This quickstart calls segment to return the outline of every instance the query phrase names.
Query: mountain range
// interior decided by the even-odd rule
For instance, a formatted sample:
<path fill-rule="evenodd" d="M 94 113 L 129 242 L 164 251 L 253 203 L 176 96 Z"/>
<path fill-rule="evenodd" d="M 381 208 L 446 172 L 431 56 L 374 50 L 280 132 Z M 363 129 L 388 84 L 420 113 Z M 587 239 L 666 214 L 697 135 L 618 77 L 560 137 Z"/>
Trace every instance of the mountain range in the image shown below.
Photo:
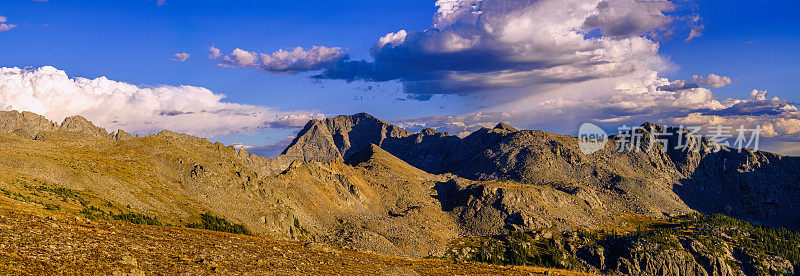
<path fill-rule="evenodd" d="M 90 219 L 111 220 L 134 217 L 158 220 L 158 224 L 189 227 L 204 225 L 212 217 L 227 229 L 244 229 L 248 234 L 270 238 L 309 241 L 344 249 L 388 255 L 555 267 L 596 274 L 663 275 L 740 275 L 793 274 L 798 264 L 797 232 L 800 221 L 800 158 L 753 150 L 736 151 L 701 137 L 698 151 L 676 150 L 684 130 L 646 123 L 634 131 L 644 136 L 641 147 L 621 153 L 615 136 L 600 150 L 589 155 L 580 151 L 577 137 L 532 130 L 518 130 L 503 123 L 476 131 L 463 138 L 427 128 L 416 134 L 364 113 L 309 121 L 278 158 L 265 158 L 231 146 L 165 130 L 157 134 L 136 137 L 121 130 L 110 133 L 79 116 L 69 117 L 59 125 L 31 112 L 0 111 L 0 188 L 0 205 L 14 210 L 22 204 L 44 212 L 80 215 Z M 774 249 L 765 241 L 765 237 L 782 237 Z"/>

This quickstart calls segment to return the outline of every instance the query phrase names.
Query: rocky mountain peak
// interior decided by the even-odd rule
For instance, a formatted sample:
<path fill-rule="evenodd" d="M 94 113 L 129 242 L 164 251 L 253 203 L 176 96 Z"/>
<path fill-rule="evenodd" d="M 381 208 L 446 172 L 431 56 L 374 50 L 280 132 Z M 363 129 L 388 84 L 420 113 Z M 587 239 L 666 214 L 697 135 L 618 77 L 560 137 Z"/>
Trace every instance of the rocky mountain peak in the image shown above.
<path fill-rule="evenodd" d="M 336 145 L 325 121 L 315 120 L 311 120 L 306 125 L 298 134 L 288 147 L 284 151 L 282 155 L 292 160 L 305 162 L 314 161 L 324 162 L 336 160 L 343 161 L 342 157 Z"/>
<path fill-rule="evenodd" d="M 0 133 L 15 133 L 26 138 L 33 139 L 36 135 L 38 133 L 42 131 L 52 131 L 58 128 L 57 124 L 48 120 L 43 116 L 30 112 L 25 111 L 21 112 L 15 111 L 0 111 Z"/>
<path fill-rule="evenodd" d="M 419 133 L 424 136 L 429 136 L 438 134 L 439 132 L 434 129 L 430 128 L 425 128 Z"/>
<path fill-rule="evenodd" d="M 121 129 L 117 129 L 119 130 L 115 133 L 114 134 L 114 138 L 116 141 L 129 140 L 135 138 L 130 134 Z"/>
<path fill-rule="evenodd" d="M 509 132 L 514 132 L 518 131 L 517 129 L 508 125 L 504 123 L 499 123 L 492 129 L 497 130 Z"/>
<path fill-rule="evenodd" d="M 111 135 L 104 129 L 96 126 L 84 117 L 80 116 L 74 116 L 70 117 L 67 117 L 61 125 L 59 129 L 61 130 L 70 131 L 81 132 L 104 138 L 111 138 Z"/>
<path fill-rule="evenodd" d="M 311 120 L 298 134 L 283 154 L 293 160 L 312 161 L 329 161 L 336 160 L 343 161 L 360 150 L 372 144 L 380 146 L 387 139 L 407 137 L 415 134 L 393 125 L 392 125 L 366 113 L 360 113 L 348 116 L 343 115 L 323 120 Z"/>

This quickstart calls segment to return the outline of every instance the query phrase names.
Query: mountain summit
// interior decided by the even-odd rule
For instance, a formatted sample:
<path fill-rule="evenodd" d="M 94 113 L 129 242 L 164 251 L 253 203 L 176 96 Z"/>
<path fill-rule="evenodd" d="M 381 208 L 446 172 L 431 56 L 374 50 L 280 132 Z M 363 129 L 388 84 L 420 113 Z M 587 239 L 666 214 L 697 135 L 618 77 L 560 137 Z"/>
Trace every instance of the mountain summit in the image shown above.
<path fill-rule="evenodd" d="M 413 133 L 385 122 L 371 115 L 364 113 L 360 113 L 350 116 L 339 116 L 322 120 L 310 120 L 282 154 L 294 159 L 305 161 L 328 161 L 337 160 L 342 161 L 371 144 L 381 146 L 385 140 L 406 137 L 412 135 Z"/>

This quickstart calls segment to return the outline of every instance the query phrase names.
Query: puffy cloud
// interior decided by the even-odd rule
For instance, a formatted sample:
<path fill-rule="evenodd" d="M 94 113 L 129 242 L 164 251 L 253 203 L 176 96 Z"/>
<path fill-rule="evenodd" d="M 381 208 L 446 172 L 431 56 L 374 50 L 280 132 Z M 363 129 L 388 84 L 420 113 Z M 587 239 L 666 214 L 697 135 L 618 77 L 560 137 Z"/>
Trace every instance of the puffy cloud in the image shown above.
<path fill-rule="evenodd" d="M 209 49 L 211 52 L 211 57 L 219 62 L 218 66 L 227 67 L 247 67 L 275 73 L 295 73 L 320 70 L 325 67 L 330 66 L 346 58 L 341 47 L 332 47 L 314 46 L 307 50 L 301 47 L 285 50 L 281 49 L 270 54 L 266 54 L 247 51 L 237 48 L 232 51 L 231 54 L 223 56 L 219 50 L 213 46 Z"/>
<path fill-rule="evenodd" d="M 707 76 L 702 76 L 694 75 L 691 80 L 699 84 L 704 86 L 708 86 L 714 88 L 720 88 L 729 85 L 733 83 L 732 79 L 730 77 L 715 75 L 717 74 L 710 74 Z"/>
<path fill-rule="evenodd" d="M 609 0 L 605 1 L 523 0 L 442 0 L 435 2 L 438 9 L 431 28 L 420 31 L 403 30 L 385 35 L 376 42 L 371 51 L 374 61 L 345 60 L 328 68 L 315 77 L 321 79 L 334 79 L 376 81 L 399 80 L 411 95 L 456 94 L 516 90 L 518 97 L 549 91 L 553 86 L 626 76 L 639 77 L 672 65 L 658 55 L 659 43 L 647 37 L 663 37 L 672 32 L 670 24 L 684 19 L 668 15 L 677 7 L 668 1 Z M 411 97 L 425 100 L 430 97 Z"/>
<path fill-rule="evenodd" d="M 17 25 L 4 23 L 7 22 L 7 17 L 1 16 L 0 17 L 0 32 L 2 32 L 10 30 L 16 27 L 17 27 Z"/>
<path fill-rule="evenodd" d="M 139 133 L 149 133 L 167 129 L 205 137 L 212 137 L 270 127 L 300 127 L 305 123 L 285 118 L 306 118 L 319 117 L 323 115 L 306 112 L 282 112 L 266 107 L 223 102 L 224 95 L 214 93 L 206 88 L 191 86 L 163 86 L 147 88 L 110 80 L 104 77 L 94 79 L 76 78 L 69 78 L 65 72 L 48 66 L 32 70 L 13 68 L 0 68 L 0 110 L 24 110 L 41 114 L 51 120 L 59 122 L 68 116 L 81 115 L 98 125 L 112 131 L 118 129 Z"/>
<path fill-rule="evenodd" d="M 229 56 L 227 56 L 221 61 L 220 65 L 225 67 L 236 66 L 243 67 L 252 66 L 257 67 L 257 65 L 253 63 L 257 60 L 256 56 L 257 54 L 242 50 L 243 49 L 235 48 Z"/>
<path fill-rule="evenodd" d="M 220 58 L 222 56 L 221 52 L 222 51 L 214 46 L 210 46 L 208 49 L 210 53 L 208 58 L 212 60 Z"/>
<path fill-rule="evenodd" d="M 294 113 L 292 114 L 287 114 L 280 116 L 276 116 L 275 119 L 267 123 L 267 126 L 271 128 L 283 128 L 287 129 L 296 128 L 300 126 L 303 126 L 311 120 L 316 119 L 324 118 L 324 115 L 320 114 L 308 113 Z"/>
<path fill-rule="evenodd" d="M 702 76 L 694 75 L 691 79 L 691 81 L 681 80 L 675 80 L 666 85 L 660 86 L 659 85 L 658 90 L 667 91 L 677 91 L 691 89 L 700 87 L 700 85 L 715 88 L 720 88 L 732 84 L 731 78 L 717 75 L 715 74 L 710 74 L 707 76 Z"/>
<path fill-rule="evenodd" d="M 752 90 L 750 94 L 750 100 L 755 101 L 765 101 L 767 96 L 767 91 L 765 90 L 761 91 L 757 90 Z"/>
<path fill-rule="evenodd" d="M 667 91 L 677 91 L 695 88 L 697 88 L 700 86 L 696 83 L 694 83 L 683 80 L 676 80 L 669 83 L 671 84 L 660 86 L 659 85 L 658 90 Z"/>
<path fill-rule="evenodd" d="M 178 53 L 174 54 L 174 56 L 172 60 L 176 61 L 183 62 L 187 61 L 190 57 L 191 56 L 189 53 L 181 52 L 182 53 Z"/>
<path fill-rule="evenodd" d="M 392 46 L 400 45 L 400 44 L 404 43 L 406 38 L 408 34 L 405 30 L 401 30 L 395 33 L 390 33 L 379 39 L 374 48 L 372 48 L 376 51 L 378 51 L 382 48 L 388 44 Z"/>
<path fill-rule="evenodd" d="M 674 9 L 673 4 L 667 1 L 637 1 L 615 0 L 608 0 L 597 3 L 596 13 L 589 15 L 584 22 L 584 28 L 591 29 L 600 29 L 604 35 L 627 37 L 633 35 L 642 35 L 664 27 L 671 23 L 673 19 L 663 13 Z"/>

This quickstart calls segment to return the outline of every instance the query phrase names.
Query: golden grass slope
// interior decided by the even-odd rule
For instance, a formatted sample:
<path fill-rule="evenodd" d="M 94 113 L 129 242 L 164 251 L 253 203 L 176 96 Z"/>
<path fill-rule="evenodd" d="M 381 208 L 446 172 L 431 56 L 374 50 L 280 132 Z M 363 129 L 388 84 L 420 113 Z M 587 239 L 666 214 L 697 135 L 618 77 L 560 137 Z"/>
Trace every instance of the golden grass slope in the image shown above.
<path fill-rule="evenodd" d="M 457 263 L 433 259 L 415 259 L 384 256 L 331 247 L 323 244 L 306 242 L 278 241 L 271 239 L 176 227 L 135 225 L 127 223 L 92 220 L 42 212 L 34 209 L 30 210 L 0 197 L 0 274 L 21 275 L 82 274 L 127 274 L 134 275 L 157 274 L 226 275 L 257 274 L 262 275 L 541 275 L 582 275 L 575 272 L 530 267 L 498 266 L 476 263 Z"/>

